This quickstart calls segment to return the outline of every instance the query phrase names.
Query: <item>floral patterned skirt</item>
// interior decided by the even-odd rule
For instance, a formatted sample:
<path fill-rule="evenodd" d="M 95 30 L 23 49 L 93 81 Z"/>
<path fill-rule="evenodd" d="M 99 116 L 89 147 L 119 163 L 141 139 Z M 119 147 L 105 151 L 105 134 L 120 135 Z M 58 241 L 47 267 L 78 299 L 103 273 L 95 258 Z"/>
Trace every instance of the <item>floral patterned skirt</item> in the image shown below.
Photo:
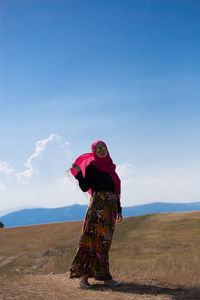
<path fill-rule="evenodd" d="M 108 280 L 112 279 L 109 270 L 109 257 L 108 253 L 111 245 L 117 214 L 117 195 L 113 192 L 94 192 L 90 200 L 83 225 L 81 236 L 78 249 L 71 266 L 70 267 L 70 278 L 74 278 L 81 277 L 87 274 L 91 277 L 93 277 L 97 280 Z"/>

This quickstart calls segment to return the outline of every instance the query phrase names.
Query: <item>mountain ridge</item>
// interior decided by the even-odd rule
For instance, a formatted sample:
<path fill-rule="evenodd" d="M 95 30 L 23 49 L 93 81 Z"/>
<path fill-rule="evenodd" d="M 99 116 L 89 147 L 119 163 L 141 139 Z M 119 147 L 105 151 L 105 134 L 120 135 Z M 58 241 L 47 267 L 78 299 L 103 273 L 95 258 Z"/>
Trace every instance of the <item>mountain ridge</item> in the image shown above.
<path fill-rule="evenodd" d="M 3 222 L 5 227 L 11 227 L 33 225 L 44 224 L 70 221 L 83 220 L 87 209 L 87 205 L 74 204 L 74 205 L 56 208 L 38 208 L 24 209 L 17 211 L 12 212 L 7 214 L 0 217 L 0 221 Z M 200 210 L 200 202 L 182 203 L 174 203 L 154 202 L 149 204 L 137 205 L 133 206 L 123 207 L 122 211 L 124 217 L 138 216 L 141 215 L 159 213 L 164 213 L 192 211 L 196 211 Z"/>

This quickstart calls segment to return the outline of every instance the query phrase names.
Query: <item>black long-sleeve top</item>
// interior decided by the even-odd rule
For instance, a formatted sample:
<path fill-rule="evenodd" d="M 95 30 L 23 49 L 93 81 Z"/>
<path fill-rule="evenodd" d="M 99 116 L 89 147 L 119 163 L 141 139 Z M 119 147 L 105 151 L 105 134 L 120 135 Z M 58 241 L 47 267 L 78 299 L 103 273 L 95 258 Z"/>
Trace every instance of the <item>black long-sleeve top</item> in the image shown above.
<path fill-rule="evenodd" d="M 89 190 L 91 187 L 91 191 L 93 192 L 108 191 L 115 192 L 115 185 L 113 180 L 109 174 L 109 173 L 101 171 L 98 168 L 91 164 L 89 164 L 86 168 L 85 173 L 85 177 L 83 177 L 82 171 L 79 171 L 75 177 L 79 181 L 79 185 L 82 191 L 85 192 Z M 122 207 L 121 209 L 120 199 L 118 202 L 118 213 L 121 213 Z"/>

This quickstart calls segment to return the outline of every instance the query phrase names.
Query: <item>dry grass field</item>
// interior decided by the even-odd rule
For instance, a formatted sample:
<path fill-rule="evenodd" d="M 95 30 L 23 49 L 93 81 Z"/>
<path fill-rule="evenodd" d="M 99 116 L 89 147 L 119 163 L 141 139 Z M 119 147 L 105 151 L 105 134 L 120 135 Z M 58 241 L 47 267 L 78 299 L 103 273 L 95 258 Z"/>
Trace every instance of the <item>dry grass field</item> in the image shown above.
<path fill-rule="evenodd" d="M 162 214 L 155 214 L 135 217 L 125 218 L 121 224 L 117 224 L 110 253 L 110 269 L 114 278 L 122 283 L 119 287 L 113 288 L 106 287 L 100 282 L 89 280 L 95 286 L 90 290 L 83 290 L 79 288 L 79 279 L 69 279 L 68 269 L 77 249 L 81 229 L 82 221 L 60 223 L 0 229 L 0 300 L 24 300 L 28 299 L 41 300 L 101 299 L 105 297 L 112 300 L 119 299 L 200 299 L 200 212 L 188 212 L 186 213 Z"/>

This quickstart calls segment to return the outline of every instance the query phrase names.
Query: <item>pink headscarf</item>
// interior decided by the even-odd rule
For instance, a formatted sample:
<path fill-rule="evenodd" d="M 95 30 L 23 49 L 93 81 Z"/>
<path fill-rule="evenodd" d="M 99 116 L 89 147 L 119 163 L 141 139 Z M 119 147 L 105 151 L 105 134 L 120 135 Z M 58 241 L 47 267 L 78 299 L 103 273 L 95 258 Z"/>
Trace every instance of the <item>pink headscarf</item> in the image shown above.
<path fill-rule="evenodd" d="M 113 180 L 115 185 L 115 191 L 119 198 L 120 200 L 120 191 L 121 193 L 120 186 L 120 180 L 116 172 L 115 173 L 116 167 L 116 166 L 113 162 L 108 152 L 107 156 L 105 158 L 101 158 L 97 157 L 95 150 L 97 143 L 101 142 L 102 143 L 106 146 L 104 142 L 100 140 L 95 140 L 97 141 L 93 142 L 91 147 L 92 149 L 92 153 L 87 153 L 80 156 L 76 159 L 74 163 L 78 165 L 81 169 L 84 178 L 85 174 L 85 170 L 87 166 L 91 163 L 100 170 L 104 172 L 108 172 Z M 70 170 L 72 175 L 76 177 L 77 171 L 72 168 Z M 87 191 L 90 195 L 92 194 L 91 189 Z"/>

